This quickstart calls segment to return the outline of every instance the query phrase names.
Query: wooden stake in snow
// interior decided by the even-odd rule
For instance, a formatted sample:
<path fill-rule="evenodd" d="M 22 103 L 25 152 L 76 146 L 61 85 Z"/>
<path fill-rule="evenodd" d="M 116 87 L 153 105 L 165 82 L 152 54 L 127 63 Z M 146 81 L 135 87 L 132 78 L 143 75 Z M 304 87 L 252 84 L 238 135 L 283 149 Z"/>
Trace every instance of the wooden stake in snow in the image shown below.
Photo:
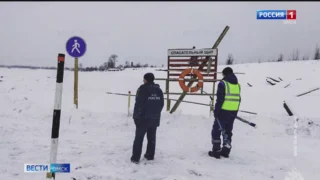
<path fill-rule="evenodd" d="M 284 88 L 288 88 L 286 87 L 290 86 L 290 83 L 284 87 Z"/>
<path fill-rule="evenodd" d="M 131 102 L 130 104 L 131 98 L 131 91 L 129 91 L 128 94 L 128 116 L 130 116 L 130 106 Z"/>
<path fill-rule="evenodd" d="M 248 83 L 247 83 L 251 88 L 252 86 L 252 85 Z"/>
<path fill-rule="evenodd" d="M 297 95 L 297 97 L 299 97 L 310 93 L 316 91 L 320 89 L 320 88 L 317 88 L 313 89 L 304 93 Z"/>
<path fill-rule="evenodd" d="M 283 105 L 285 109 L 289 116 L 293 116 L 293 114 L 291 110 L 285 101 L 284 100 L 284 104 Z"/>

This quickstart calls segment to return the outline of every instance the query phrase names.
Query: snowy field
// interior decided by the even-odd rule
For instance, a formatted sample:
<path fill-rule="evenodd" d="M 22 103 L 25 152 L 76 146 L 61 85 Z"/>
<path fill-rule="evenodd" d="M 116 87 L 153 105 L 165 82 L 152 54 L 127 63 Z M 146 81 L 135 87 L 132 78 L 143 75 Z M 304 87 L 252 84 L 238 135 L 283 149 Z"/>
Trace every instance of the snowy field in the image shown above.
<path fill-rule="evenodd" d="M 155 161 L 137 165 L 130 162 L 135 129 L 132 118 L 127 116 L 127 96 L 108 95 L 106 92 L 126 93 L 131 90 L 135 95 L 136 89 L 141 85 L 145 72 L 153 72 L 157 78 L 166 77 L 166 73 L 149 69 L 135 71 L 127 70 L 120 72 L 79 72 L 79 109 L 75 109 L 73 103 L 73 72 L 65 71 L 62 104 L 62 112 L 58 153 L 58 163 L 71 163 L 71 173 L 61 174 L 56 175 L 56 180 L 223 180 L 320 180 L 320 117 L 319 112 L 320 90 L 300 97 L 296 95 L 320 86 L 320 61 L 300 61 L 294 62 L 251 64 L 233 65 L 233 71 L 247 73 L 243 75 L 237 75 L 242 86 L 242 99 L 241 110 L 257 112 L 258 116 L 239 112 L 239 116 L 257 124 L 259 128 L 255 129 L 237 120 L 234 127 L 233 146 L 231 158 L 218 160 L 208 156 L 207 152 L 211 149 L 211 128 L 214 120 L 209 117 L 209 107 L 191 104 L 182 103 L 176 112 L 172 115 L 163 110 L 161 124 L 158 130 Z M 45 173 L 23 173 L 23 163 L 36 163 L 43 164 L 49 162 L 51 132 L 56 76 L 56 70 L 50 70 L 0 69 L 0 104 L 0 180 L 32 180 L 45 179 Z M 294 156 L 294 119 L 288 116 L 283 107 L 284 99 L 288 102 L 294 113 L 299 117 L 298 126 L 297 157 Z M 185 100 L 200 102 L 209 104 L 209 97 L 186 96 Z M 272 86 L 266 82 L 266 76 L 284 80 Z M 172 92 L 181 92 L 177 82 L 170 82 Z M 205 84 L 204 90 L 212 93 L 212 84 Z M 165 90 L 164 81 L 159 81 L 161 88 Z M 131 112 L 134 104 L 134 97 L 131 101 Z M 225 66 L 218 66 L 220 72 Z M 178 95 L 170 98 L 178 99 Z M 252 84 L 250 88 L 246 83 Z M 145 138 L 144 149 L 146 144 Z"/>

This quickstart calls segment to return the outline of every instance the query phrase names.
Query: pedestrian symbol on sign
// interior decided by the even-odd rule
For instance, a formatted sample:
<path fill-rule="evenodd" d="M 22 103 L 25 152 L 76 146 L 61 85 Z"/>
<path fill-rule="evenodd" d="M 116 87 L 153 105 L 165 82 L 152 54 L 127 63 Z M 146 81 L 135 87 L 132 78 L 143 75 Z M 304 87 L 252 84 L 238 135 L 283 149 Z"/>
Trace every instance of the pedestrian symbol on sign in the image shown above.
<path fill-rule="evenodd" d="M 74 45 L 72 46 L 73 48 L 71 52 L 73 53 L 74 49 L 75 51 L 76 49 L 79 54 L 80 52 L 78 48 L 80 48 L 80 44 L 78 43 L 76 39 L 74 41 Z"/>
<path fill-rule="evenodd" d="M 66 49 L 69 55 L 75 58 L 78 58 L 84 55 L 86 51 L 86 44 L 84 40 L 81 37 L 75 36 L 69 39 L 66 44 Z"/>

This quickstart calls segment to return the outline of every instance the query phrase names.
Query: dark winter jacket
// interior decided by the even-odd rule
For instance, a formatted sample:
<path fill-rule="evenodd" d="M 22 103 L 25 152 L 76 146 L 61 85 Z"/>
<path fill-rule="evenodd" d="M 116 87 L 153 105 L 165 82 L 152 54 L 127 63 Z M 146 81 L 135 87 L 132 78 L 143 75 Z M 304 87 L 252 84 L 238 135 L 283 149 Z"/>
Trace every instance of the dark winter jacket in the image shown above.
<path fill-rule="evenodd" d="M 224 119 L 226 119 L 230 118 L 226 116 L 237 116 L 238 111 L 230 111 L 222 110 L 222 106 L 224 102 L 225 94 L 225 85 L 223 81 L 220 81 L 218 85 L 217 96 L 217 98 L 216 103 L 214 109 L 214 117 L 222 120 Z M 237 78 L 234 74 L 230 74 L 230 75 L 224 77 L 223 80 L 224 80 L 232 84 L 236 84 L 238 83 L 238 79 Z M 240 100 L 241 102 L 241 99 Z"/>
<path fill-rule="evenodd" d="M 160 124 L 161 111 L 162 111 L 164 104 L 164 98 L 162 90 L 161 90 L 159 85 L 152 82 L 151 83 L 147 83 L 140 86 L 137 91 L 136 96 L 136 100 L 134 108 L 133 117 L 134 121 L 137 126 L 156 127 L 158 127 Z"/>

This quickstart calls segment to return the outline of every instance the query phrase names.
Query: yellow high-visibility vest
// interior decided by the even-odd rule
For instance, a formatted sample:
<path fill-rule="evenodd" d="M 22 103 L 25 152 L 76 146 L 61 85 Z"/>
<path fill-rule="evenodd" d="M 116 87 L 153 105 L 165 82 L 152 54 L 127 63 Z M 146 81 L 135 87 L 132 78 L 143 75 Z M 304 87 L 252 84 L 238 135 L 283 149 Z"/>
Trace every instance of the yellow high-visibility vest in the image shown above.
<path fill-rule="evenodd" d="M 228 82 L 223 80 L 223 81 L 225 85 L 225 97 L 224 102 L 222 106 L 223 111 L 224 110 L 231 111 L 237 111 L 239 110 L 240 102 L 240 85 L 238 84 L 232 84 Z"/>

